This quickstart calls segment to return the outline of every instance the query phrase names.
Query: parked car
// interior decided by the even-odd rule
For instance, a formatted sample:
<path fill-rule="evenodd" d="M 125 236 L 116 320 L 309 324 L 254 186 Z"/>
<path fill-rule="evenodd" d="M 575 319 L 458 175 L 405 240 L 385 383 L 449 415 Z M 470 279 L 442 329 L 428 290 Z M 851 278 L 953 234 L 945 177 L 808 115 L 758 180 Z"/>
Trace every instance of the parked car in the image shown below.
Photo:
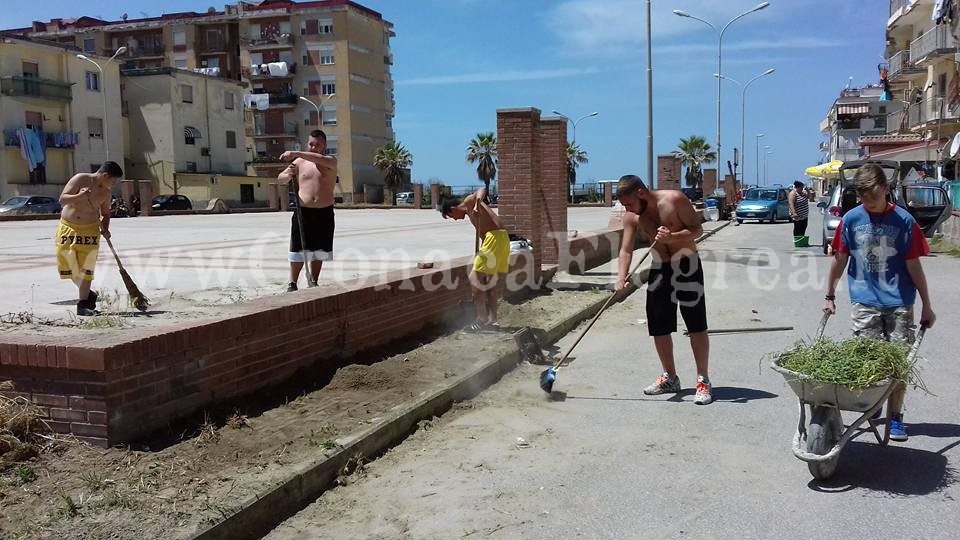
<path fill-rule="evenodd" d="M 38 214 L 60 214 L 62 207 L 58 201 L 50 197 L 38 196 L 14 196 L 5 201 L 0 207 L 0 214 L 7 215 Z"/>
<path fill-rule="evenodd" d="M 152 206 L 153 210 L 192 210 L 192 203 L 188 198 L 182 195 L 158 195 L 152 201 Z"/>
<path fill-rule="evenodd" d="M 395 204 L 398 206 L 412 206 L 414 203 L 414 192 L 401 192 L 396 194 L 395 199 Z"/>
<path fill-rule="evenodd" d="M 736 208 L 736 221 L 742 224 L 744 220 L 768 221 L 772 223 L 782 219 L 786 219 L 790 216 L 787 189 L 780 187 L 768 187 L 764 188 L 752 188 L 744 192 L 743 199 Z"/>
<path fill-rule="evenodd" d="M 904 183 L 903 178 L 909 166 L 895 161 L 860 160 L 846 163 L 840 168 L 840 182 L 832 191 L 829 200 L 817 205 L 825 211 L 822 230 L 823 250 L 826 254 L 842 218 L 847 212 L 862 203 L 854 187 L 853 175 L 858 168 L 867 163 L 877 164 L 884 170 L 891 186 L 891 201 L 907 210 L 914 218 L 927 237 L 931 237 L 939 226 L 950 216 L 952 206 L 948 193 L 938 183 Z"/>

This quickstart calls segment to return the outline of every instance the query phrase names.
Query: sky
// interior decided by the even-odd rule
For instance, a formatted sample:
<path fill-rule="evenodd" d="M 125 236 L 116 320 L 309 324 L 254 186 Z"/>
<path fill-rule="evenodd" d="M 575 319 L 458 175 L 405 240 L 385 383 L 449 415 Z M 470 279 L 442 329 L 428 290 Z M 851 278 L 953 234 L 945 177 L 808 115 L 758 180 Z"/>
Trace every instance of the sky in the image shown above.
<path fill-rule="evenodd" d="M 600 114 L 577 124 L 576 141 L 588 154 L 590 161 L 579 168 L 578 183 L 618 178 L 625 173 L 646 176 L 646 23 L 645 0 L 365 0 L 360 3 L 378 11 L 396 27 L 392 44 L 396 107 L 394 126 L 397 140 L 413 153 L 413 181 L 441 181 L 449 186 L 476 183 L 476 170 L 464 158 L 469 140 L 480 132 L 495 131 L 497 108 L 536 107 L 549 116 L 554 109 L 575 119 L 596 111 Z M 753 184 L 755 176 L 755 133 L 765 133 L 760 146 L 769 145 L 768 182 L 786 184 L 803 177 L 803 169 L 821 161 L 819 123 L 851 77 L 854 87 L 877 82 L 889 5 L 888 1 L 772 0 L 769 7 L 730 24 L 723 38 L 723 75 L 744 83 L 771 67 L 777 72 L 753 83 L 746 94 L 746 181 Z M 682 136 L 700 135 L 713 145 L 716 138 L 716 33 L 703 23 L 671 13 L 677 8 L 711 22 L 718 28 L 759 2 L 755 0 L 653 0 L 653 95 L 654 155 L 673 151 Z M 111 19 L 161 15 L 157 2 L 142 0 L 99 0 L 96 4 L 62 0 L 19 4 L 15 10 L 0 10 L 0 28 L 28 26 L 32 20 L 89 15 Z M 721 141 L 724 164 L 741 141 L 741 87 L 725 81 L 722 88 Z M 204 11 L 211 5 L 193 0 L 164 0 L 163 12 Z"/>

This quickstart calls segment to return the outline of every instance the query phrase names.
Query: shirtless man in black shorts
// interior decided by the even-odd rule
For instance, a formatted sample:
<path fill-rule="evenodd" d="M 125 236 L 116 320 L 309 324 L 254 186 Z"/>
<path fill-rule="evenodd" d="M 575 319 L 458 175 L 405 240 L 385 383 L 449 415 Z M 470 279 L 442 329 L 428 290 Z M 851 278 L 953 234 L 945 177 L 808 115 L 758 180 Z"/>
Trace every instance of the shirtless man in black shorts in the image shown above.
<path fill-rule="evenodd" d="M 647 289 L 646 310 L 649 332 L 653 338 L 663 369 L 662 375 L 650 386 L 644 389 L 644 394 L 651 395 L 681 392 L 681 385 L 675 369 L 672 334 L 677 330 L 676 314 L 678 306 L 687 328 L 697 368 L 695 403 L 703 405 L 713 402 L 708 370 L 709 340 L 707 333 L 707 325 L 703 271 L 695 241 L 703 232 L 701 222 L 688 198 L 680 191 L 670 190 L 656 191 L 648 189 L 638 176 L 628 175 L 619 179 L 617 197 L 627 211 L 623 217 L 624 233 L 619 258 L 619 276 L 616 286 L 617 291 L 625 287 L 631 262 L 635 237 L 638 230 L 645 232 L 652 239 L 656 239 Z"/>
<path fill-rule="evenodd" d="M 304 251 L 310 262 L 310 270 L 314 282 L 318 280 L 323 261 L 332 260 L 335 223 L 334 216 L 334 191 L 337 174 L 337 161 L 335 157 L 326 155 L 326 136 L 322 130 L 315 130 L 310 133 L 308 144 L 309 152 L 290 151 L 284 152 L 280 157 L 281 161 L 293 162 L 277 177 L 279 181 L 285 184 L 294 179 L 298 180 L 298 194 L 306 242 L 301 241 L 297 211 L 292 214 L 290 247 L 288 258 L 290 262 L 290 272 L 287 292 L 296 291 L 300 273 L 304 265 Z"/>

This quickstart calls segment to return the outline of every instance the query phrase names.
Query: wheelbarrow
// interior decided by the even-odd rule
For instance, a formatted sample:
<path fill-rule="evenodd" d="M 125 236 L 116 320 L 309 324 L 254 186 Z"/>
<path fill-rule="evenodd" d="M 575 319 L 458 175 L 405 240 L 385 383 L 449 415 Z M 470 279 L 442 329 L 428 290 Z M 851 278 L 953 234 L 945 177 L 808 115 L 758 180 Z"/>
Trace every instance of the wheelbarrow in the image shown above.
<path fill-rule="evenodd" d="M 817 381 L 808 376 L 783 368 L 779 359 L 771 365 L 772 369 L 783 375 L 787 383 L 798 397 L 800 410 L 798 428 L 792 442 L 793 452 L 797 458 L 807 463 L 810 473 L 818 480 L 828 480 L 836 471 L 841 450 L 853 438 L 867 432 L 873 433 L 880 445 L 885 446 L 889 443 L 890 410 L 885 418 L 877 415 L 893 394 L 904 385 L 904 381 L 885 379 L 861 389 L 854 389 L 841 385 Z M 927 328 L 921 327 L 909 353 L 908 362 L 913 363 Z M 859 417 L 849 425 L 844 424 L 841 411 L 861 413 Z M 818 333 L 818 339 L 823 335 L 830 313 L 825 313 L 821 321 Z M 806 423 L 806 408 L 810 407 L 810 424 Z"/>

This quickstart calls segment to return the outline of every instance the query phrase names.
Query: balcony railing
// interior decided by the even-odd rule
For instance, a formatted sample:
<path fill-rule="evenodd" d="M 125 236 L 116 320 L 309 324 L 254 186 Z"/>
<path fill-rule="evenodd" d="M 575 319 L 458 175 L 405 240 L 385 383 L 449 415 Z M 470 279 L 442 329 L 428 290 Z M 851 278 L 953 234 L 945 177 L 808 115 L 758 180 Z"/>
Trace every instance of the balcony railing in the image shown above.
<path fill-rule="evenodd" d="M 298 136 L 298 126 L 294 125 L 288 125 L 281 127 L 258 125 L 254 126 L 254 137 L 283 137 L 290 136 L 294 137 Z"/>
<path fill-rule="evenodd" d="M 294 94 L 270 94 L 269 101 L 270 105 L 297 105 L 299 100 L 298 95 Z"/>
<path fill-rule="evenodd" d="M 285 46 L 293 45 L 294 37 L 290 34 L 284 34 L 276 36 L 262 36 L 259 38 L 249 39 L 248 47 L 258 47 Z"/>
<path fill-rule="evenodd" d="M 911 67 L 910 56 L 910 49 L 905 49 L 895 54 L 888 60 L 889 68 L 889 76 L 891 79 L 899 75 L 907 68 Z"/>
<path fill-rule="evenodd" d="M 31 77 L 15 76 L 5 76 L 0 79 L 0 93 L 7 96 L 27 96 L 57 100 L 69 102 L 72 98 L 71 85 L 65 82 Z"/>
<path fill-rule="evenodd" d="M 937 96 L 918 103 L 910 103 L 904 110 L 895 112 L 888 115 L 887 124 L 887 133 L 906 132 L 920 126 L 940 121 L 954 121 L 960 119 L 960 109 L 948 107 L 947 98 L 942 96 Z"/>
<path fill-rule="evenodd" d="M 946 54 L 953 54 L 958 52 L 958 42 L 949 31 L 948 25 L 939 25 L 925 33 L 913 41 L 910 47 L 910 57 L 913 62 L 919 62 L 928 57 L 933 55 Z"/>
<path fill-rule="evenodd" d="M 890 0 L 890 7 L 889 14 L 891 17 L 895 15 L 901 7 L 909 6 L 910 0 Z"/>
<path fill-rule="evenodd" d="M 296 73 L 297 63 L 287 63 L 287 75 L 272 75 L 266 63 L 258 66 L 253 66 L 250 68 L 243 68 L 243 74 L 246 78 L 253 79 L 286 78 L 293 77 Z"/>
<path fill-rule="evenodd" d="M 157 45 L 141 45 L 134 47 L 128 45 L 126 51 L 117 56 L 117 58 L 138 58 L 156 56 L 163 56 L 165 53 L 165 47 L 161 44 Z M 109 58 L 115 54 L 116 50 L 104 49 L 103 55 Z"/>
<path fill-rule="evenodd" d="M 74 132 L 46 132 L 38 131 L 37 133 L 45 142 L 44 146 L 48 149 L 54 148 L 67 149 L 74 149 L 79 140 L 79 134 Z M 4 146 L 11 147 L 20 147 L 21 143 L 17 133 L 18 129 L 4 129 L 3 136 Z"/>

